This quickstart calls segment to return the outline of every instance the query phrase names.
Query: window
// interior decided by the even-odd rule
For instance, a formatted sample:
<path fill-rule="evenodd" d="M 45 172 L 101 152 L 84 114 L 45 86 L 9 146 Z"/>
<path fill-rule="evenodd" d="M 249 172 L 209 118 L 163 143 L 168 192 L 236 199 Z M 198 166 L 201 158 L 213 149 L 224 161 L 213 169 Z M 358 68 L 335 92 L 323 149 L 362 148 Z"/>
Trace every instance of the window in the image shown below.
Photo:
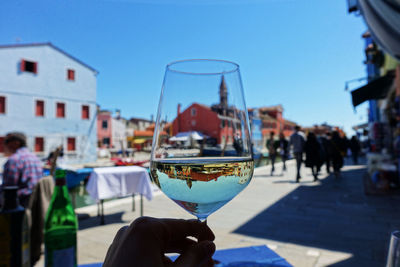
<path fill-rule="evenodd" d="M 67 80 L 74 81 L 75 81 L 75 70 L 71 69 L 67 69 Z"/>
<path fill-rule="evenodd" d="M 87 105 L 83 105 L 82 108 L 82 119 L 89 119 L 90 115 L 89 110 L 89 106 Z"/>
<path fill-rule="evenodd" d="M 110 138 L 106 137 L 104 138 L 103 139 L 103 145 L 110 145 Z"/>
<path fill-rule="evenodd" d="M 4 137 L 0 137 L 0 153 L 4 153 Z"/>
<path fill-rule="evenodd" d="M 191 123 L 192 126 L 195 126 L 196 124 L 196 120 L 192 120 Z"/>
<path fill-rule="evenodd" d="M 21 71 L 26 72 L 37 73 L 37 62 L 30 61 L 26 60 L 21 60 Z"/>
<path fill-rule="evenodd" d="M 2 96 L 0 96 L 0 114 L 5 114 L 6 112 L 6 97 Z"/>
<path fill-rule="evenodd" d="M 191 111 L 191 116 L 196 116 L 196 108 L 192 108 Z"/>
<path fill-rule="evenodd" d="M 67 151 L 75 151 L 75 138 L 73 137 L 69 137 L 67 140 Z"/>
<path fill-rule="evenodd" d="M 42 100 L 36 100 L 35 115 L 38 117 L 44 117 L 44 101 Z"/>
<path fill-rule="evenodd" d="M 34 146 L 35 152 L 43 152 L 44 150 L 44 138 L 42 137 L 37 137 L 35 138 L 35 142 Z"/>
<path fill-rule="evenodd" d="M 63 103 L 56 103 L 56 117 L 59 118 L 65 118 L 65 104 Z"/>
<path fill-rule="evenodd" d="M 221 128 L 224 128 L 225 126 L 225 120 L 221 120 Z"/>
<path fill-rule="evenodd" d="M 102 127 L 103 129 L 107 129 L 108 127 L 108 121 L 107 120 L 103 120 L 102 123 Z"/>

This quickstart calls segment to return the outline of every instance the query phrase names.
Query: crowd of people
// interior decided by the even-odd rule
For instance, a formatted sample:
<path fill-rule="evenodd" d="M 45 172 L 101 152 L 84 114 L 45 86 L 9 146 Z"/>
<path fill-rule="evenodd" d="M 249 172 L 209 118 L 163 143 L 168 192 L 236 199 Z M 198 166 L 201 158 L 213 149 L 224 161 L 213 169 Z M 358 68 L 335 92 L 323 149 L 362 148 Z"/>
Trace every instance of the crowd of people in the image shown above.
<path fill-rule="evenodd" d="M 296 160 L 296 183 L 301 179 L 301 167 L 304 162 L 306 167 L 310 168 L 315 181 L 317 181 L 319 173 L 325 163 L 327 174 L 333 172 L 336 177 L 340 177 L 340 171 L 344 163 L 344 157 L 347 156 L 348 151 L 351 151 L 354 164 L 358 164 L 358 159 L 361 150 L 361 146 L 357 136 L 353 136 L 350 140 L 343 134 L 338 131 L 328 132 L 322 135 L 317 135 L 313 132 L 308 132 L 307 136 L 302 132 L 300 127 L 296 126 L 294 132 L 287 141 L 282 132 L 279 136 L 279 139 L 275 139 L 275 133 L 271 132 L 266 144 L 271 165 L 271 177 L 275 173 L 275 163 L 277 155 L 280 155 L 283 163 L 282 174 L 286 169 L 286 160 L 289 158 L 291 150 L 293 158 Z"/>

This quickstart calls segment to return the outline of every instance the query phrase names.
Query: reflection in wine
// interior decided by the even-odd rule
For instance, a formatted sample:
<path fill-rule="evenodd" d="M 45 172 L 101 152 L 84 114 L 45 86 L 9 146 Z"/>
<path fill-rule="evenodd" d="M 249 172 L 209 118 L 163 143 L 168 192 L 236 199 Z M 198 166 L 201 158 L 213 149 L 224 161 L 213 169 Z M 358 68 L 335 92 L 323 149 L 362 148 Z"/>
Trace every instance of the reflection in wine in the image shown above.
<path fill-rule="evenodd" d="M 153 161 L 151 165 L 151 175 L 153 182 L 159 186 L 165 194 L 181 206 L 201 219 L 206 217 L 229 201 L 247 186 L 253 174 L 254 164 L 253 160 L 249 158 L 228 157 L 226 158 L 203 158 L 201 163 L 197 160 L 188 158 L 184 159 L 164 159 Z"/>

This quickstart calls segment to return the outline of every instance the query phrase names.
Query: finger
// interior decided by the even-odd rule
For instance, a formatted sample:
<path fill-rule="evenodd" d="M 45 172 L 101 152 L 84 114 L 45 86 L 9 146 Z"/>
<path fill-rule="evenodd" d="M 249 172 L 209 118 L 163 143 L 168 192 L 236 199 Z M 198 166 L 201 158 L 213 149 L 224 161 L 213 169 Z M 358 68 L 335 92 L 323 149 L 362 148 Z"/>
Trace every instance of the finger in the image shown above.
<path fill-rule="evenodd" d="M 182 239 L 188 236 L 194 237 L 200 241 L 206 240 L 213 241 L 215 238 L 215 236 L 207 224 L 201 222 L 197 220 L 188 220 L 166 219 L 161 219 L 165 227 L 164 231 L 165 230 L 169 236 L 170 243 L 171 241 Z"/>
<path fill-rule="evenodd" d="M 120 228 L 115 236 L 113 241 L 111 245 L 110 246 L 109 251 L 115 249 L 115 247 L 119 244 L 121 239 L 123 239 L 124 233 L 125 233 L 127 228 L 129 227 L 127 226 L 123 226 L 125 227 Z"/>
<path fill-rule="evenodd" d="M 175 261 L 173 266 L 177 267 L 181 267 L 183 266 L 188 267 L 192 267 L 196 266 L 201 265 L 208 262 L 214 253 L 216 248 L 214 243 L 210 241 L 203 241 L 199 243 L 198 243 L 190 248 L 186 251 Z"/>
<path fill-rule="evenodd" d="M 123 226 L 125 227 L 120 228 L 115 237 L 106 254 L 104 267 L 105 266 L 107 266 L 107 262 L 113 262 L 115 253 L 118 250 L 121 243 L 120 240 L 124 238 L 124 235 L 126 231 L 128 228 L 128 226 Z"/>
<path fill-rule="evenodd" d="M 197 242 L 191 239 L 187 238 L 185 238 L 185 239 L 173 241 L 169 243 L 168 247 L 165 252 L 166 253 L 177 253 L 181 254 L 182 253 L 191 247 L 197 244 Z"/>
<path fill-rule="evenodd" d="M 120 228 L 117 233 L 115 237 L 113 242 L 114 242 L 118 243 L 119 241 L 123 236 L 125 232 L 129 227 L 130 226 L 124 226 Z"/>
<path fill-rule="evenodd" d="M 142 217 L 135 220 L 131 225 L 127 231 L 132 233 L 137 239 L 147 240 L 141 244 L 142 248 L 150 248 L 154 251 L 156 249 L 161 253 L 162 253 L 171 249 L 176 248 L 175 243 L 184 240 L 189 236 L 195 237 L 199 241 L 207 240 L 212 241 L 216 238 L 215 237 L 212 231 L 207 225 L 196 220 L 161 219 L 146 217 Z"/>

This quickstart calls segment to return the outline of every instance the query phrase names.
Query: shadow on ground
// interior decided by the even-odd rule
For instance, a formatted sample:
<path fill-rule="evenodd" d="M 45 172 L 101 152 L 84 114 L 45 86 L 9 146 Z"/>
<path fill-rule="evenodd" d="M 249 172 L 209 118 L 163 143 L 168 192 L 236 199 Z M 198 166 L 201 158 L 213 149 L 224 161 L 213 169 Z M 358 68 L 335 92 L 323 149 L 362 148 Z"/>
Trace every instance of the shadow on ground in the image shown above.
<path fill-rule="evenodd" d="M 94 227 L 98 227 L 103 225 L 100 225 L 100 217 L 96 216 L 94 217 L 85 217 L 79 220 L 79 230 L 82 230 Z M 122 219 L 124 212 L 118 212 L 116 213 L 104 215 L 104 218 L 105 224 L 125 223 L 127 222 Z"/>
<path fill-rule="evenodd" d="M 341 252 L 350 253 L 354 256 L 346 260 L 330 266 L 384 266 L 391 232 L 396 229 L 400 229 L 400 194 L 380 196 L 366 196 L 364 192 L 362 178 L 366 170 L 363 166 L 359 168 L 343 172 L 341 179 L 337 179 L 332 175 L 324 179 L 314 186 L 300 183 L 299 187 L 234 231 L 236 233 L 254 237 L 267 239 Z"/>

